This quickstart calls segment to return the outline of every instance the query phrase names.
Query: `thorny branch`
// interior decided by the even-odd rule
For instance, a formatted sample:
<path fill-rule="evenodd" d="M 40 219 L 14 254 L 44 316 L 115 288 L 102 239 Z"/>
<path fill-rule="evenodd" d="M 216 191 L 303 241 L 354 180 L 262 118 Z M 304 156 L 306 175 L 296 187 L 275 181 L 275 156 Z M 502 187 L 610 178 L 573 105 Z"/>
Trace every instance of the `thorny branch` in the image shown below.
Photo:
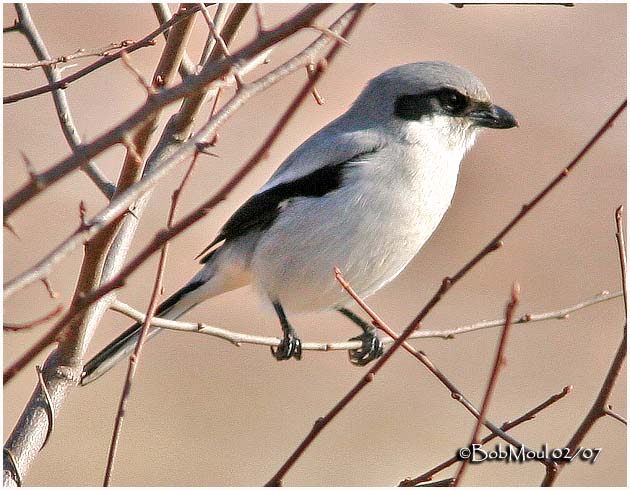
<path fill-rule="evenodd" d="M 329 40 L 322 36 L 301 53 L 276 69 L 240 90 L 232 99 L 187 142 L 179 145 L 177 150 L 166 154 L 164 160 L 155 165 L 153 170 L 128 189 L 116 195 L 108 207 L 91 219 L 86 228 L 80 229 L 59 245 L 37 264 L 4 285 L 5 300 L 18 290 L 47 275 L 52 267 L 78 246 L 95 235 L 109 223 L 126 213 L 133 202 L 152 187 L 181 161 L 194 153 L 198 144 L 203 142 L 241 106 L 250 98 L 300 68 L 327 44 Z M 210 87 L 211 82 L 229 71 L 230 63 L 222 60 L 206 66 L 199 75 L 189 78 L 180 85 L 164 90 L 150 98 L 145 105 L 124 122 L 93 142 L 76 150 L 75 154 L 46 172 L 38 174 L 40 184 L 49 184 L 58 180 L 81 164 L 83 157 L 91 157 L 122 139 L 146 118 L 150 118 L 154 111 L 166 104 L 165 100 L 177 100 L 181 96 L 196 93 L 191 87 L 201 90 Z M 295 17 L 293 22 L 286 22 L 273 31 L 269 31 L 233 55 L 233 59 L 258 61 L 258 56 L 264 53 L 272 45 L 297 31 L 327 6 L 318 4 L 300 11 Z M 30 182 L 5 202 L 5 221 L 8 216 L 7 209 L 16 210 L 42 190 Z M 208 85 L 199 81 L 209 79 Z M 339 22 L 344 22 L 343 15 Z"/>
<path fill-rule="evenodd" d="M 570 393 L 574 387 L 570 385 L 563 387 L 562 392 L 554 395 L 519 417 L 511 421 L 507 421 L 502 424 L 500 429 L 506 432 L 523 423 L 534 419 L 538 413 L 560 400 Z M 424 473 L 412 479 L 406 479 L 400 482 L 398 486 L 403 487 L 413 487 L 417 486 L 421 483 L 431 480 L 434 475 L 460 461 L 457 456 L 453 456 L 452 458 L 436 466 Z M 497 435 L 491 432 L 482 439 L 481 438 L 480 444 L 484 445 L 497 437 Z"/>
<path fill-rule="evenodd" d="M 98 299 L 124 284 L 126 277 L 137 268 L 150 256 L 160 248 L 163 243 L 181 232 L 206 215 L 211 209 L 224 200 L 233 189 L 264 155 L 259 152 L 249 161 L 212 197 L 169 229 L 159 231 L 151 242 L 115 276 L 95 290 L 83 296 L 52 329 L 46 336 L 39 341 L 11 366 L 5 371 L 4 382 L 8 381 L 18 372 L 38 353 L 53 342 L 60 328 L 79 312 Z M 247 91 L 258 91 L 262 90 L 277 80 L 296 70 L 317 51 L 327 43 L 327 38 L 322 44 L 321 39 L 312 44 L 299 55 L 259 80 L 260 84 L 249 83 L 237 96 Z M 164 164 L 184 158 L 188 153 L 187 148 L 192 147 L 191 152 L 196 150 L 198 142 L 196 137 L 181 145 L 182 149 L 169 158 Z M 333 25 L 338 29 L 343 28 L 350 20 L 355 11 L 355 6 L 341 16 Z M 195 136 L 206 136 L 212 127 L 209 122 Z M 141 185 L 159 172 L 155 171 L 134 185 Z M 295 17 L 300 25 L 304 22 L 304 10 Z M 225 106 L 216 117 L 226 117 Z M 299 63 L 292 62 L 296 59 L 302 59 Z M 238 106 L 243 102 L 241 96 Z"/>
<path fill-rule="evenodd" d="M 156 277 L 146 316 L 134 351 L 129 360 L 127 374 L 120 398 L 109 450 L 103 486 L 110 485 L 116 455 L 127 405 L 131 392 L 133 379 L 141 358 L 142 349 L 146 339 L 152 319 L 158 306 L 158 300 L 161 294 L 169 242 L 165 242 L 161 250 Z M 181 193 L 189 180 L 197 161 L 198 153 L 196 153 L 180 185 L 174 192 L 167 222 L 168 228 L 172 225 Z"/>
<path fill-rule="evenodd" d="M 469 448 L 478 443 L 478 439 L 481 427 L 486 420 L 489 404 L 493 394 L 498 378 L 499 372 L 505 363 L 505 359 L 504 355 L 508 337 L 512 324 L 515 310 L 520 298 L 520 286 L 516 283 L 512 286 L 511 298 L 505 309 L 505 320 L 494 363 L 487 386 L 479 416 L 476 423 L 469 445 Z M 458 486 L 465 472 L 469 459 L 465 459 L 461 464 L 454 480 L 453 486 Z"/>
<path fill-rule="evenodd" d="M 40 61 L 26 63 L 14 62 L 3 62 L 3 68 L 8 69 L 20 69 L 28 71 L 38 67 L 53 66 L 60 64 L 67 63 L 74 60 L 90 57 L 102 57 L 111 56 L 112 52 L 131 46 L 134 42 L 131 40 L 122 40 L 124 41 L 110 43 L 106 46 L 98 48 L 79 48 L 74 52 L 67 55 L 62 55 L 55 58 L 39 60 Z"/>
<path fill-rule="evenodd" d="M 552 181 L 529 202 L 523 206 L 521 210 L 481 251 L 468 262 L 452 277 L 446 277 L 437 291 L 392 345 L 389 350 L 385 352 L 359 381 L 327 414 L 316 422 L 310 432 L 271 479 L 267 482 L 266 486 L 280 486 L 284 476 L 297 460 L 311 444 L 324 427 L 372 381 L 377 373 L 390 358 L 397 349 L 401 347 L 433 308 L 451 288 L 456 283 L 487 255 L 501 247 L 503 238 L 552 190 L 558 185 L 583 158 L 594 145 L 612 125 L 627 106 L 627 99 L 620 105 L 577 155 Z"/>
<path fill-rule="evenodd" d="M 564 447 L 568 448 L 570 456 L 574 455 L 588 433 L 600 418 L 610 414 L 611 409 L 608 403 L 613 389 L 622 369 L 627 354 L 627 322 L 623 328 L 623 337 L 597 396 L 587 414 L 573 435 Z M 621 206 L 615 211 L 616 235 L 618 247 L 622 283 L 624 284 L 624 293 L 626 292 L 625 284 L 626 280 L 626 253 L 623 241 L 622 212 Z M 553 486 L 561 471 L 567 463 L 562 459 L 555 468 L 548 468 L 540 486 Z M 624 304 L 627 304 L 627 298 L 624 294 Z"/>
<path fill-rule="evenodd" d="M 195 7 L 180 15 L 174 16 L 142 39 L 134 42 L 128 47 L 105 58 L 102 58 L 94 63 L 62 79 L 50 84 L 9 96 L 3 97 L 3 104 L 9 104 L 55 90 L 60 89 L 66 89 L 71 83 L 118 59 L 124 51 L 128 54 L 136 50 L 146 47 L 155 45 L 155 38 L 179 22 L 183 21 L 188 17 L 199 11 L 201 7 Z"/>
<path fill-rule="evenodd" d="M 27 4 L 16 4 L 15 8 L 18 16 L 18 24 L 20 32 L 26 37 L 40 63 L 46 63 L 50 58 L 48 50 L 31 17 Z M 73 119 L 65 92 L 59 89 L 52 91 L 53 101 L 62 131 L 67 142 L 72 150 L 81 145 L 82 141 Z M 97 166 L 95 162 L 88 161 L 81 168 L 108 199 L 112 197 L 115 187 L 104 175 Z M 43 66 L 43 70 L 49 83 L 56 83 L 60 78 L 60 69 L 52 64 Z"/>

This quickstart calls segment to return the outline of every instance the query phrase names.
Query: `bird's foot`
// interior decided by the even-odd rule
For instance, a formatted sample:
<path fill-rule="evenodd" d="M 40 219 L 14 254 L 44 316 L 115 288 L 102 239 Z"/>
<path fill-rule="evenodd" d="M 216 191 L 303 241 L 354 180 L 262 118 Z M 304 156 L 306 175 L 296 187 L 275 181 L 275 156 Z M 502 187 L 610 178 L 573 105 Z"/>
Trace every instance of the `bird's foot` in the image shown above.
<path fill-rule="evenodd" d="M 300 338 L 296 335 L 295 331 L 292 330 L 285 333 L 280 345 L 275 349 L 271 346 L 271 351 L 276 360 L 280 361 L 283 360 L 287 360 L 293 357 L 297 360 L 300 360 L 302 355 L 302 344 Z"/>
<path fill-rule="evenodd" d="M 367 330 L 361 335 L 350 339 L 351 341 L 355 340 L 359 340 L 363 343 L 360 348 L 348 351 L 350 362 L 356 366 L 363 366 L 383 355 L 383 344 L 380 338 L 377 336 L 375 327 Z"/>

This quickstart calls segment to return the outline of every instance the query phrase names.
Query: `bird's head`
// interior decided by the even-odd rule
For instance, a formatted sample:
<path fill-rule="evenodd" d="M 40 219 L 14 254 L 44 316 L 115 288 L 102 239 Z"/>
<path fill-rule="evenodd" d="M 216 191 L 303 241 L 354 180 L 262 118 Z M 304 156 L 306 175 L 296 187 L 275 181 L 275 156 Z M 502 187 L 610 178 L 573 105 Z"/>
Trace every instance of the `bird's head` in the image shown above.
<path fill-rule="evenodd" d="M 473 144 L 478 130 L 482 128 L 505 129 L 517 126 L 517 120 L 506 110 L 493 104 L 483 83 L 471 72 L 446 62 L 418 62 L 391 68 L 370 81 L 353 106 L 351 112 L 359 119 L 391 129 L 394 134 L 412 143 L 430 143 L 466 150 Z"/>

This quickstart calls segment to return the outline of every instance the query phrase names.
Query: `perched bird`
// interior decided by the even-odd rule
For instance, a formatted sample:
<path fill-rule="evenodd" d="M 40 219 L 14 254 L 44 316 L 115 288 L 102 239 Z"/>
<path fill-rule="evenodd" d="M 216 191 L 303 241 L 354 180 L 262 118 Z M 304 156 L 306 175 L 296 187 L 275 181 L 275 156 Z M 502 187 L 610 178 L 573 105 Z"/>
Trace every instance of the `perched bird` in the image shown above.
<path fill-rule="evenodd" d="M 351 363 L 364 365 L 382 354 L 382 345 L 373 327 L 344 307 L 352 301 L 335 280 L 333 269 L 338 266 L 357 293 L 364 298 L 374 293 L 397 276 L 418 252 L 435 230 L 449 207 L 455 190 L 460 163 L 481 128 L 505 129 L 517 126 L 516 120 L 509 112 L 493 104 L 483 83 L 471 72 L 445 62 L 419 62 L 391 68 L 370 81 L 348 111 L 309 138 L 291 154 L 264 185 L 236 211 L 201 255 L 203 267 L 187 284 L 160 305 L 156 316 L 175 320 L 206 299 L 249 284 L 274 306 L 283 331 L 282 343 L 271 351 L 277 360 L 301 357 L 301 343 L 285 313 L 336 309 L 363 328 L 361 348 L 350 352 Z M 136 323 L 85 365 L 81 383 L 85 384 L 99 377 L 133 350 L 141 325 Z M 150 337 L 161 330 L 152 327 Z"/>

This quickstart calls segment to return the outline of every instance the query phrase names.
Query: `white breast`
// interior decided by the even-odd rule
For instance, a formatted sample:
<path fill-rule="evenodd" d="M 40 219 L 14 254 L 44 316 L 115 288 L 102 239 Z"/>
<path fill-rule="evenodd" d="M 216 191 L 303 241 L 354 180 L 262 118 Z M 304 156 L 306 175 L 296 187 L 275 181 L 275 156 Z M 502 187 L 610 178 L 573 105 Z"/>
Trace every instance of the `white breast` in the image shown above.
<path fill-rule="evenodd" d="M 279 300 L 287 311 L 316 310 L 348 304 L 351 300 L 335 280 L 333 270 L 337 265 L 356 291 L 363 297 L 369 296 L 397 276 L 417 253 L 435 230 L 448 208 L 454 194 L 459 166 L 465 147 L 446 149 L 432 143 L 421 145 L 397 141 L 387 145 L 372 158 L 347 172 L 343 187 L 320 198 L 297 198 L 289 203 L 275 222 L 262 236 L 255 250 L 251 265 L 253 280 L 258 290 L 271 300 Z"/>

